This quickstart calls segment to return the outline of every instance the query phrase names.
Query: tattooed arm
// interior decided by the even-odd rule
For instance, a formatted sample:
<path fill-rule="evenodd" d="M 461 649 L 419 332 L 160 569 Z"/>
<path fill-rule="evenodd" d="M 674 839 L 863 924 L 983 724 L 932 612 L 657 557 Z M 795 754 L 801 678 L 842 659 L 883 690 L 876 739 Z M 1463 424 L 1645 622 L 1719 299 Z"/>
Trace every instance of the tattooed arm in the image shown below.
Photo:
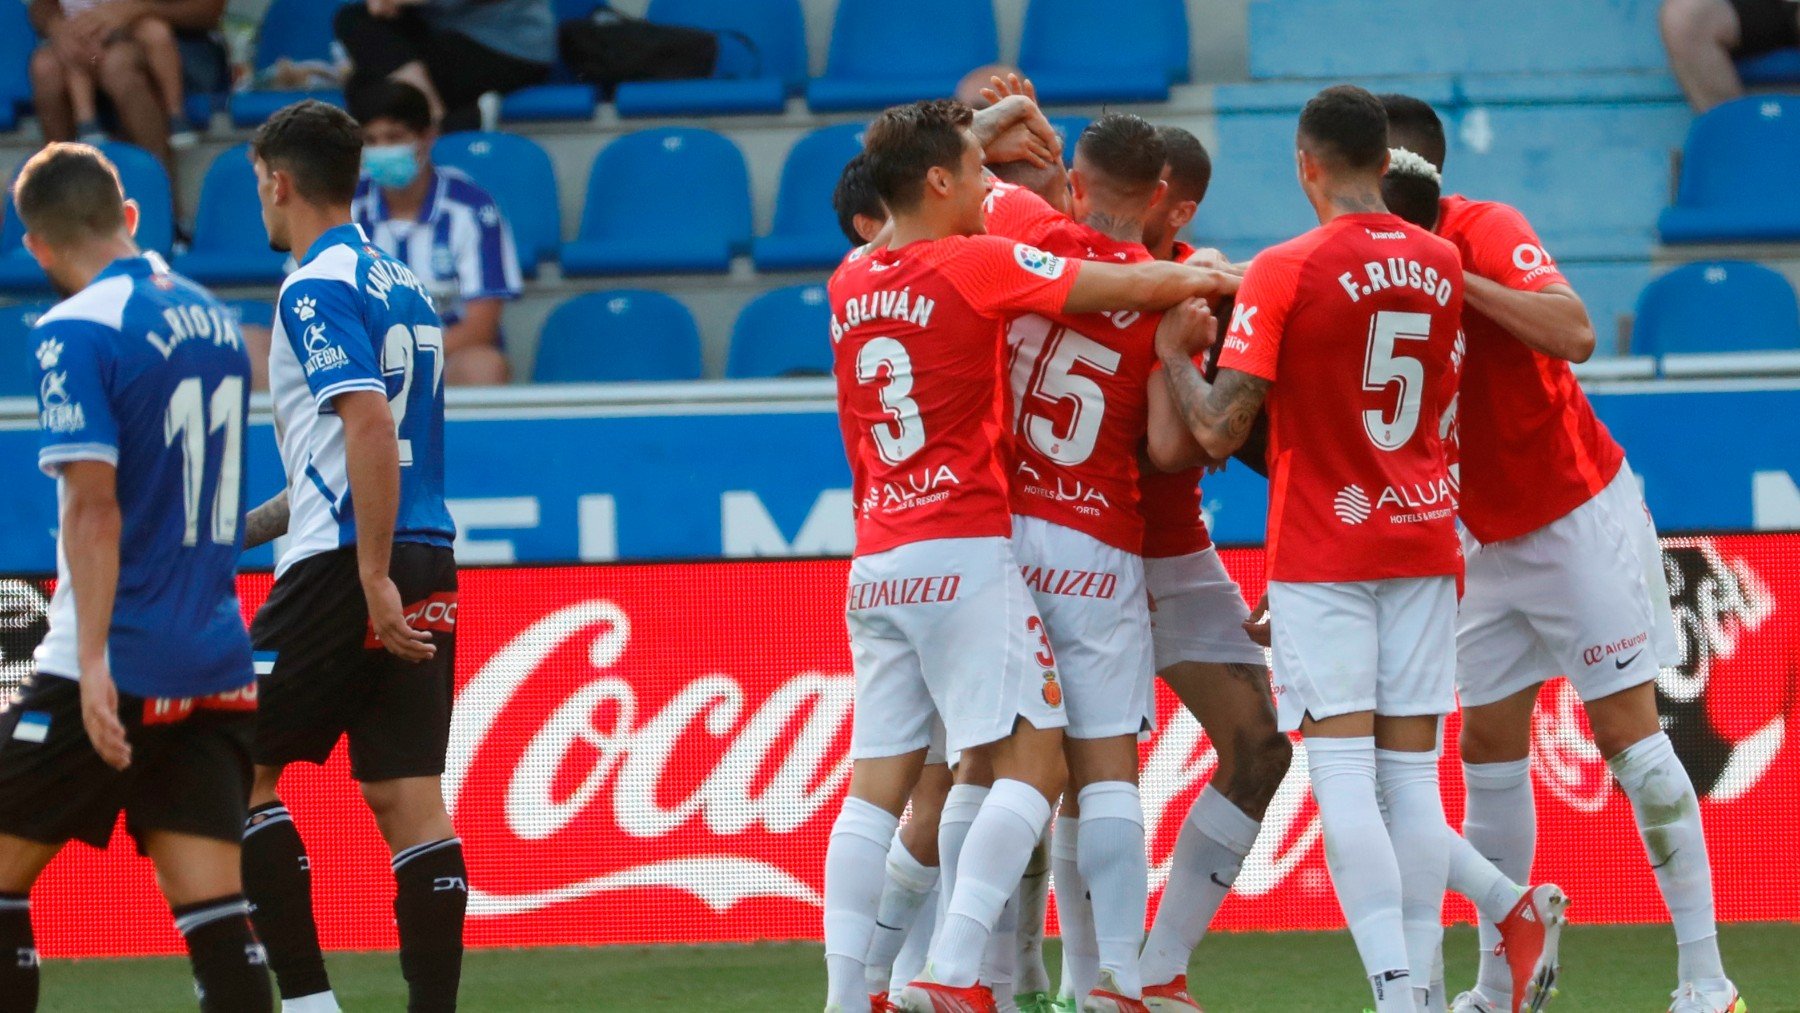
<path fill-rule="evenodd" d="M 1214 383 L 1208 385 L 1189 356 L 1179 355 L 1162 357 L 1165 379 L 1193 436 L 1209 456 L 1222 459 L 1233 455 L 1248 438 L 1267 395 L 1271 383 L 1258 377 L 1232 369 L 1220 369 Z"/>
<path fill-rule="evenodd" d="M 285 534 L 288 529 L 290 513 L 288 494 L 285 490 L 276 496 L 249 511 L 245 518 L 245 549 L 257 547 Z"/>

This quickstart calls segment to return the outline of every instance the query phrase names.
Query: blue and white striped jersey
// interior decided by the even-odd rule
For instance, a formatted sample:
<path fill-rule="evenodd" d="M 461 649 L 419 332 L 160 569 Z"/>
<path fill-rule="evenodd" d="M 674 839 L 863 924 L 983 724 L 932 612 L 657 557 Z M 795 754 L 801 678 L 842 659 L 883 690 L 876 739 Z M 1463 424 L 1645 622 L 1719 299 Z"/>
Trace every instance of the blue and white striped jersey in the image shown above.
<path fill-rule="evenodd" d="M 114 464 L 122 522 L 119 574 L 108 644 L 110 670 L 120 691 L 142 697 L 202 697 L 237 689 L 253 682 L 250 647 L 234 584 L 243 528 L 244 429 L 249 387 L 249 360 L 230 312 L 203 289 L 174 273 L 152 252 L 110 264 L 89 286 L 42 315 L 34 328 L 41 433 L 40 466 L 62 486 L 61 467 L 81 460 Z M 79 678 L 74 596 L 63 541 L 58 535 L 58 580 L 50 608 L 50 629 L 36 651 L 38 670 L 46 675 Z"/>
<path fill-rule="evenodd" d="M 387 397 L 397 428 L 402 476 L 394 540 L 450 546 L 455 530 L 444 500 L 443 330 L 429 296 L 410 268 L 374 247 L 358 226 L 346 223 L 323 234 L 284 281 L 278 296 L 269 367 L 277 437 L 288 482 L 290 517 L 287 542 L 277 566 L 278 575 L 300 559 L 356 543 L 355 518 L 347 472 L 343 427 L 332 406 L 335 396 L 354 391 L 377 391 Z"/>
<path fill-rule="evenodd" d="M 432 184 L 416 220 L 394 219 L 382 192 L 366 177 L 361 181 L 352 208 L 353 217 L 378 248 L 405 262 L 431 294 L 447 327 L 461 320 L 465 302 L 480 299 L 517 299 L 522 291 L 522 276 L 511 230 L 492 197 L 462 171 L 447 167 L 433 169 Z"/>

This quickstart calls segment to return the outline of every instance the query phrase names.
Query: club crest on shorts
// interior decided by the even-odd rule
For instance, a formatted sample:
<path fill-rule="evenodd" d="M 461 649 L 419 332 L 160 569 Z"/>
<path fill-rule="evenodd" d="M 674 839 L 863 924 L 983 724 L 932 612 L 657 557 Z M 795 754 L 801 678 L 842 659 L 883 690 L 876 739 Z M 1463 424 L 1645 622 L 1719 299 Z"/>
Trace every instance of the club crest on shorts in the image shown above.
<path fill-rule="evenodd" d="M 1042 672 L 1043 679 L 1042 696 L 1046 704 L 1051 707 L 1061 707 L 1063 699 L 1063 694 L 1055 670 L 1047 669 Z"/>

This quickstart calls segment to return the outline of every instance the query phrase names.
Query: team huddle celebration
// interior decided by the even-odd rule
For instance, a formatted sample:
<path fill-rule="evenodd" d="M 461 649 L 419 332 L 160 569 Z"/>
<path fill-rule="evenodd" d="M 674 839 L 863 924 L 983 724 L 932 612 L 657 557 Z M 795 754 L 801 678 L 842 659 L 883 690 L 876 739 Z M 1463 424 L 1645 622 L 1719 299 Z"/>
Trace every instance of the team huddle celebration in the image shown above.
<path fill-rule="evenodd" d="M 1728 371 L 1677 384 L 1678 346 L 1650 346 L 1656 281 L 1625 320 L 1587 286 L 1601 228 L 1538 213 L 1539 148 L 1505 162 L 1518 125 L 1618 91 L 1620 124 L 1555 143 L 1605 153 L 1666 105 L 1697 125 L 1752 109 L 1758 130 L 1789 129 L 1800 107 L 1742 95 L 1763 52 L 1800 55 L 1792 0 L 1665 0 L 1668 97 L 1630 74 L 1582 77 L 1575 96 L 1517 74 L 1491 106 L 1423 75 L 1282 71 L 1281 0 L 1181 3 L 1181 74 L 1154 69 L 1159 98 L 1073 99 L 1043 26 L 1091 28 L 1055 0 L 1031 0 L 1019 64 L 951 58 L 961 83 L 892 92 L 853 71 L 857 45 L 930 62 L 876 29 L 912 5 L 840 0 L 825 76 L 809 78 L 801 4 L 648 0 L 645 20 L 598 3 L 479 0 L 271 0 L 247 75 L 203 118 L 189 118 L 195 46 L 224 43 L 224 0 L 0 1 L 32 35 L 27 74 L 37 128 L 8 187 L 0 282 L 27 268 L 47 298 L 15 313 L 24 386 L 14 410 L 0 360 L 0 464 L 19 429 L 35 455 L 1 493 L 0 780 L 0 1011 L 820 1010 L 829 1013 L 1195 1013 L 1234 1010 L 1532 1013 L 1548 1009 L 1747 1013 L 1792 958 L 1735 922 L 1792 920 L 1796 885 L 1771 811 L 1800 801 L 1800 670 L 1774 636 L 1800 637 L 1783 595 L 1793 557 L 1763 566 L 1749 535 L 1659 536 L 1675 505 L 1666 458 L 1789 456 L 1800 441 L 1697 399 L 1785 392 Z M 1188 19 L 1230 9 L 1251 25 L 1251 83 L 1188 78 Z M 724 118 L 750 115 L 745 150 L 829 110 L 857 112 L 802 135 L 771 186 L 752 186 Z M 1800 487 L 1758 462 L 1745 532 L 1800 528 Z M 573 158 L 593 165 L 579 227 L 555 215 Z M 181 182 L 196 133 L 237 131 L 193 186 Z M 741 233 L 699 263 L 680 242 L 741 217 Z M 1687 332 L 1755 331 L 1719 304 L 1682 319 Z M 1724 170 L 1688 168 L 1661 232 L 1678 234 L 1684 201 Z M 1753 263 L 1674 267 L 1723 294 Z M 1716 462 L 1690 459 L 1694 501 L 1723 498 Z M 780 192 L 770 235 L 750 234 L 763 191 Z M 1172 78 L 1216 103 L 1202 117 L 1170 96 Z M 1591 190 L 1631 172 L 1591 156 Z M 774 289 L 767 277 L 807 267 L 815 281 Z M 668 354 L 658 312 L 693 344 Z M 675 125 L 625 131 L 618 120 L 659 114 Z M 1670 527 L 1721 532 L 1696 508 Z"/>

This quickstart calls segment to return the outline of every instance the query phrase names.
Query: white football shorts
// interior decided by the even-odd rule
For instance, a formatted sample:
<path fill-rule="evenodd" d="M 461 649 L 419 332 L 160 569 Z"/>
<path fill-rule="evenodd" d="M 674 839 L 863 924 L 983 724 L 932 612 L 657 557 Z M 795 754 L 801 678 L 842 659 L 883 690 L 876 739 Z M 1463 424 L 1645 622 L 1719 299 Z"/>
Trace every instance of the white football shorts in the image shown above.
<path fill-rule="evenodd" d="M 1249 638 L 1242 625 L 1251 614 L 1238 584 L 1229 576 L 1214 546 L 1198 552 L 1174 557 L 1144 559 L 1144 568 L 1150 599 L 1156 670 L 1160 672 L 1180 662 L 1267 665 L 1264 649 Z"/>

